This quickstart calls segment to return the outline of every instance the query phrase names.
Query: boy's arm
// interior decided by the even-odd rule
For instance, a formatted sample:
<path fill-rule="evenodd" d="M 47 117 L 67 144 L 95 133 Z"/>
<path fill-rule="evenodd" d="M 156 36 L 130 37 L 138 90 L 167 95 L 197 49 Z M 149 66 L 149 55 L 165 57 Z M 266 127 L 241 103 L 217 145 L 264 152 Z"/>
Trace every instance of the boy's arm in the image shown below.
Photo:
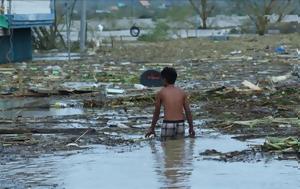
<path fill-rule="evenodd" d="M 191 137 L 194 137 L 195 136 L 195 132 L 193 126 L 193 122 L 192 115 L 189 104 L 187 95 L 185 93 L 184 100 L 184 108 L 186 116 L 189 126 L 189 133 Z"/>
<path fill-rule="evenodd" d="M 156 95 L 155 102 L 155 109 L 153 113 L 153 116 L 151 126 L 145 136 L 146 137 L 148 137 L 153 134 L 155 135 L 155 127 L 157 122 L 159 118 L 161 105 L 161 100 L 160 93 L 159 91 Z"/>

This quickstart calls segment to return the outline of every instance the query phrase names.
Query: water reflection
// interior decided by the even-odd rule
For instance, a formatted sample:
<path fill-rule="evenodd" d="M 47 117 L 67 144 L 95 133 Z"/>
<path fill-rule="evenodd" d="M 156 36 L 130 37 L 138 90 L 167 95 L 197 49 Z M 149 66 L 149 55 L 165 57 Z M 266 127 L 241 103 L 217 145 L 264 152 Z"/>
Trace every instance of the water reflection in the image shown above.
<path fill-rule="evenodd" d="M 33 98 L 16 98 L 12 99 L 0 99 L 0 118 L 7 119 L 17 119 L 18 116 L 23 117 L 38 117 L 57 116 L 80 115 L 84 113 L 84 111 L 79 102 L 72 100 L 63 100 L 44 98 L 35 99 Z M 67 107 L 65 107 L 51 108 L 51 104 L 55 104 L 56 102 L 63 103 L 61 104 L 66 104 Z M 70 107 L 68 106 L 70 103 Z"/>
<path fill-rule="evenodd" d="M 173 140 L 169 140 L 163 141 L 160 142 L 161 149 L 157 149 L 157 145 L 153 142 L 151 145 L 152 152 L 155 156 L 154 158 L 156 162 L 155 171 L 159 178 L 159 182 L 163 184 L 161 188 L 191 188 L 190 183 L 191 176 L 193 171 L 193 161 L 194 145 L 195 139 L 179 139 Z"/>

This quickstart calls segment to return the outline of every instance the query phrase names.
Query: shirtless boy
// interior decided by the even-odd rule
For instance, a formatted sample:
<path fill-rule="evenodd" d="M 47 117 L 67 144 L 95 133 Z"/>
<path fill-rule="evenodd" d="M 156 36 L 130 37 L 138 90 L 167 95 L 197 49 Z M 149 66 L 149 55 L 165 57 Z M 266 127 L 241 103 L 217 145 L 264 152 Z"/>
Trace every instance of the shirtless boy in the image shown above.
<path fill-rule="evenodd" d="M 174 68 L 166 67 L 161 71 L 161 77 L 164 83 L 164 87 L 156 94 L 155 109 L 153 115 L 152 122 L 151 126 L 145 136 L 148 137 L 155 134 L 155 127 L 157 122 L 159 118 L 161 105 L 163 105 L 164 109 L 164 119 L 163 124 L 161 128 L 161 137 L 171 137 L 184 136 L 185 129 L 184 128 L 184 121 L 186 116 L 189 126 L 189 134 L 191 137 L 195 137 L 195 132 L 193 126 L 192 114 L 191 113 L 186 93 L 181 89 L 174 86 L 177 76 L 176 70 Z M 186 113 L 184 115 L 183 109 Z"/>

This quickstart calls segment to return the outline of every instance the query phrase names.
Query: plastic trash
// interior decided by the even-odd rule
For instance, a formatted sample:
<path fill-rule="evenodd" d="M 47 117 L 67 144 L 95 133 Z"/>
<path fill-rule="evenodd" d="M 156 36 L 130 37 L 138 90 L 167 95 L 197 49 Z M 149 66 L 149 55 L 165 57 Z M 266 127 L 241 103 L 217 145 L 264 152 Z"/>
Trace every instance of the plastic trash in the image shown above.
<path fill-rule="evenodd" d="M 65 103 L 59 102 L 54 103 L 51 107 L 54 108 L 66 108 L 69 106 Z"/>
<path fill-rule="evenodd" d="M 124 94 L 125 92 L 125 90 L 123 89 L 110 88 L 106 88 L 106 92 L 109 94 Z"/>
<path fill-rule="evenodd" d="M 104 28 L 101 24 L 98 24 L 97 29 L 98 27 L 98 31 L 102 32 Z"/>
<path fill-rule="evenodd" d="M 294 65 L 293 68 L 292 75 L 297 77 L 300 78 L 300 65 Z"/>
<path fill-rule="evenodd" d="M 147 87 L 141 84 L 134 84 L 134 87 L 139 90 L 143 90 L 148 88 Z"/>
<path fill-rule="evenodd" d="M 130 127 L 124 124 L 128 122 L 129 121 L 115 121 L 111 120 L 107 122 L 108 127 L 116 127 L 126 129 Z"/>
<path fill-rule="evenodd" d="M 229 53 L 232 55 L 242 54 L 241 53 L 243 52 L 240 50 L 236 50 Z"/>
<path fill-rule="evenodd" d="M 79 147 L 79 145 L 75 143 L 69 143 L 65 146 L 70 147 Z"/>
<path fill-rule="evenodd" d="M 45 68 L 45 73 L 49 73 L 49 71 L 52 75 L 57 76 L 61 74 L 62 72 L 62 68 L 59 66 L 49 66 Z"/>
<path fill-rule="evenodd" d="M 243 84 L 246 88 L 247 87 L 252 90 L 257 91 L 261 91 L 262 89 L 258 86 L 250 82 L 250 81 L 245 80 L 242 82 L 242 86 Z"/>
<path fill-rule="evenodd" d="M 279 54 L 283 54 L 286 53 L 286 50 L 284 46 L 280 46 L 276 48 L 275 51 L 275 52 Z"/>

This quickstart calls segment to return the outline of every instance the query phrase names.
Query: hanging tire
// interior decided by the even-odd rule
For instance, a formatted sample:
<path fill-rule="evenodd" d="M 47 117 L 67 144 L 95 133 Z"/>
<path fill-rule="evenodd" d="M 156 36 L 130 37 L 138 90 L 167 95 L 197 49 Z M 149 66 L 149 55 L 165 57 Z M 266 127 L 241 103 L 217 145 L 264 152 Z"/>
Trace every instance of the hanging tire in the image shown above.
<path fill-rule="evenodd" d="M 140 28 L 136 26 L 132 26 L 130 29 L 130 35 L 133 37 L 138 37 L 140 33 Z"/>

